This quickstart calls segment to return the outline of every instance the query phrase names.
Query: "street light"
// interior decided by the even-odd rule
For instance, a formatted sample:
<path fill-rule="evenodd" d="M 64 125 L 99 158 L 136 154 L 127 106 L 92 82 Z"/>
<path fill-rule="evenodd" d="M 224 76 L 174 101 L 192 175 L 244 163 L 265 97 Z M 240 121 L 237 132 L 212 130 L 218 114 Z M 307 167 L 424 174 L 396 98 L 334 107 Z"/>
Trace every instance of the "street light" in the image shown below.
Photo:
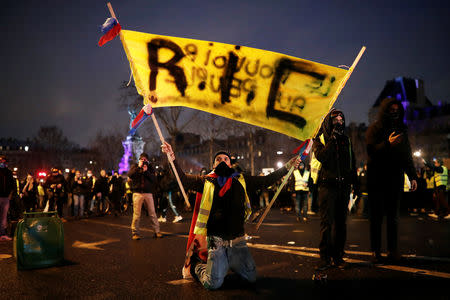
<path fill-rule="evenodd" d="M 283 153 L 283 151 L 277 151 L 277 155 L 282 155 Z"/>
<path fill-rule="evenodd" d="M 280 168 L 284 165 L 283 164 L 280 160 L 278 163 L 277 161 L 277 167 Z"/>
<path fill-rule="evenodd" d="M 27 153 L 29 150 L 29 146 L 25 146 L 24 149 Z"/>
<path fill-rule="evenodd" d="M 421 154 L 421 150 L 418 150 L 416 151 L 412 154 L 416 157 L 421 157 L 422 153 Z"/>

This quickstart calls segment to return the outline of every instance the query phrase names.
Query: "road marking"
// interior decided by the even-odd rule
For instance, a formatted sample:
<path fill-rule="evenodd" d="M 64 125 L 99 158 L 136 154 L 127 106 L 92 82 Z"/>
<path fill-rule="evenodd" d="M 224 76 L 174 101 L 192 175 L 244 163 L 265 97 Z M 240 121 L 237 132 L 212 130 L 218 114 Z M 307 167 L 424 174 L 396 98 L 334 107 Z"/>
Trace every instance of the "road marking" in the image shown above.
<path fill-rule="evenodd" d="M 425 275 L 450 279 L 450 273 L 448 273 L 433 271 L 408 267 L 393 265 L 373 265 L 379 268 L 410 273 L 417 274 Z M 290 248 L 295 248 L 292 246 L 280 246 L 276 245 L 256 244 L 250 244 L 249 242 L 248 247 L 249 247 L 282 253 L 286 253 L 310 257 L 320 258 L 319 254 L 308 252 L 289 249 Z M 348 258 L 344 258 L 345 261 L 351 263 L 358 263 L 369 264 L 369 262 L 363 260 Z M 297 247 L 300 248 L 313 249 L 317 248 Z M 349 251 L 345 253 L 349 253 Z"/>
<path fill-rule="evenodd" d="M 303 256 L 318 258 L 320 258 L 319 254 L 311 253 L 312 252 L 319 252 L 319 248 L 311 248 L 299 246 L 288 246 L 274 245 L 251 243 L 247 243 L 248 247 L 276 252 L 293 254 Z M 446 278 L 450 278 L 450 273 L 439 272 L 400 266 L 388 265 L 374 265 L 380 268 L 411 273 Z M 450 262 L 450 258 L 441 258 L 421 256 L 405 255 L 408 258 L 437 261 Z M 126 225 L 115 224 L 99 221 L 88 220 L 89 222 L 122 228 L 129 229 L 131 228 Z M 370 256 L 372 252 L 356 251 L 344 251 L 347 254 Z M 346 261 L 352 263 L 370 263 L 366 261 L 348 258 L 345 258 Z M 187 238 L 189 235 L 175 234 L 168 232 L 161 232 L 164 234 L 169 234 L 173 236 L 177 236 Z M 153 230 L 147 229 L 141 229 L 142 231 L 153 232 Z M 82 221 L 88 221 L 87 219 Z M 306 251 L 311 251 L 311 252 L 304 252 Z M 298 251 L 303 250 L 305 251 Z"/>
<path fill-rule="evenodd" d="M 178 280 L 175 280 L 167 282 L 168 284 L 175 285 L 180 285 L 187 284 L 195 282 L 194 281 L 190 279 L 182 279 Z"/>
<path fill-rule="evenodd" d="M 130 225 L 125 225 L 109 223 L 108 222 L 89 220 L 85 219 L 82 221 L 87 222 L 89 222 L 99 224 L 116 227 L 124 229 L 132 230 L 131 229 Z M 162 234 L 176 236 L 188 238 L 188 235 L 184 234 L 173 234 L 175 233 L 161 231 Z M 151 229 L 141 228 L 140 231 L 149 232 L 155 233 L 153 232 L 155 231 Z"/>
<path fill-rule="evenodd" d="M 93 250 L 105 250 L 102 248 L 98 247 L 98 246 L 121 241 L 118 239 L 107 239 L 107 240 L 96 242 L 86 243 L 76 240 L 72 245 L 72 247 L 79 248 L 81 248 Z"/>

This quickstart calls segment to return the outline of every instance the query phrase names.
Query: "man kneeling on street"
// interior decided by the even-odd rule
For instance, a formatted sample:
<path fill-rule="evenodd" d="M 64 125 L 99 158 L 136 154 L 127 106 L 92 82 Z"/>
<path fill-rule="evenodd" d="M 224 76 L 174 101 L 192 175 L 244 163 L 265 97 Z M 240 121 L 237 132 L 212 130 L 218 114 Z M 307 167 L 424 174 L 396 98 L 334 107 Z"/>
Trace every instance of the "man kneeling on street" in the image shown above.
<path fill-rule="evenodd" d="M 293 158 L 282 168 L 266 176 L 253 176 L 240 174 L 231 167 L 229 152 L 220 151 L 215 154 L 213 161 L 213 172 L 207 175 L 186 175 L 175 161 L 175 156 L 170 145 L 166 141 L 161 148 L 174 163 L 181 180 L 187 189 L 192 189 L 202 194 L 199 212 L 193 233 L 206 236 L 208 252 L 207 264 L 202 263 L 198 257 L 191 257 L 191 275 L 202 283 L 204 287 L 211 290 L 220 288 L 229 269 L 233 271 L 249 282 L 256 282 L 256 270 L 255 263 L 246 244 L 244 229 L 244 223 L 252 212 L 247 191 L 255 190 L 264 187 L 270 186 L 285 175 L 293 164 L 297 166 L 300 162 L 300 158 Z"/>

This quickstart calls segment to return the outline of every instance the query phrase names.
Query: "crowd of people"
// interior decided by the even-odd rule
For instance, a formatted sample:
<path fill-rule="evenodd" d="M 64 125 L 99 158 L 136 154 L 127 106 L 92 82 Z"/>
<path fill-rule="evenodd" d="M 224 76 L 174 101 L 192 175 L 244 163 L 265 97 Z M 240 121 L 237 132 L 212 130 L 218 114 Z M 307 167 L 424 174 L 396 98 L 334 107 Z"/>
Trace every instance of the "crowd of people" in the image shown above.
<path fill-rule="evenodd" d="M 17 171 L 11 171 L 8 167 L 7 157 L 1 154 L 0 161 L 0 240 L 5 241 L 11 240 L 11 223 L 22 218 L 24 213 L 57 211 L 58 215 L 64 223 L 68 219 L 77 219 L 98 216 L 110 215 L 119 216 L 133 213 L 133 194 L 140 190 L 137 181 L 133 184 L 133 174 L 120 174 L 115 171 L 108 173 L 102 169 L 96 177 L 91 169 L 83 173 L 79 170 L 73 169 L 64 174 L 60 168 L 52 168 L 47 176 L 36 176 L 30 172 L 22 179 L 17 176 Z M 182 220 L 182 216 L 178 213 L 176 206 L 180 197 L 175 180 L 167 170 L 149 167 L 149 171 L 155 178 L 152 182 L 152 193 L 156 200 L 157 211 L 160 216 L 158 222 L 166 222 L 167 211 L 169 206 L 174 215 L 173 222 L 178 222 Z M 150 209 L 147 205 L 145 209 L 147 213 Z"/>

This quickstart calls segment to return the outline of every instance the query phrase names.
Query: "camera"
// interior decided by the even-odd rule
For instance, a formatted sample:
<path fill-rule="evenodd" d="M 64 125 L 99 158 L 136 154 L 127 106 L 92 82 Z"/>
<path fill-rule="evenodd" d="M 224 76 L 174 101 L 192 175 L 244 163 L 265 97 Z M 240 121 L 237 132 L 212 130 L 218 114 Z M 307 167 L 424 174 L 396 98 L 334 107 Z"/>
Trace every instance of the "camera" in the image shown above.
<path fill-rule="evenodd" d="M 149 162 L 145 160 L 145 162 L 144 160 L 142 164 L 148 166 L 149 166 Z"/>

